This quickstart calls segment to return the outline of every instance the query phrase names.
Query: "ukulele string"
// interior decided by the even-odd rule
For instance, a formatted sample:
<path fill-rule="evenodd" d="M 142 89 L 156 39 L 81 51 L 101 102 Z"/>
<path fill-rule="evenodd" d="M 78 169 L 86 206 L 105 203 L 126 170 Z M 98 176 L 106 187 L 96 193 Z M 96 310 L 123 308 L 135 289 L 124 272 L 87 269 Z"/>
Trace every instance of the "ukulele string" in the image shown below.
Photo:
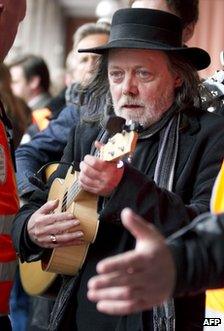
<path fill-rule="evenodd" d="M 69 191 L 68 190 L 64 196 L 62 206 L 62 211 L 66 211 L 66 207 L 68 209 L 74 200 L 76 196 L 80 193 L 82 189 L 80 188 L 78 184 L 78 180 L 76 179 L 73 183 Z M 100 156 L 100 150 L 96 149 L 94 155 L 95 157 L 99 158 Z"/>
<path fill-rule="evenodd" d="M 62 209 L 63 211 L 69 208 L 71 204 L 74 200 L 74 199 L 78 194 L 79 193 L 81 192 L 81 188 L 78 185 L 78 181 L 76 180 L 72 185 L 70 190 L 65 193 L 68 193 L 64 195 L 64 197 L 62 205 Z"/>

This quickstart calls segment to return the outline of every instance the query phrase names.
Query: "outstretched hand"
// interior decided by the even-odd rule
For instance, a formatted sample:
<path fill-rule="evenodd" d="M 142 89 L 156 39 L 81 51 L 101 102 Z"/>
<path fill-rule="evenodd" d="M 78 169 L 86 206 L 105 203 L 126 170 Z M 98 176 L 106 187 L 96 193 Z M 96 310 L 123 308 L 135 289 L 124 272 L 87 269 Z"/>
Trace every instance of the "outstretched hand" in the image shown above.
<path fill-rule="evenodd" d="M 122 211 L 121 217 L 123 225 L 129 230 L 136 239 L 136 245 L 135 249 L 104 260 L 98 263 L 97 268 L 98 275 L 90 279 L 88 285 L 88 299 L 97 303 L 97 309 L 102 312 L 113 315 L 121 315 L 128 314 L 152 308 L 152 307 L 161 303 L 171 295 L 175 284 L 175 269 L 174 262 L 169 249 L 165 242 L 165 240 L 160 233 L 156 230 L 154 226 L 148 223 L 127 208 Z"/>

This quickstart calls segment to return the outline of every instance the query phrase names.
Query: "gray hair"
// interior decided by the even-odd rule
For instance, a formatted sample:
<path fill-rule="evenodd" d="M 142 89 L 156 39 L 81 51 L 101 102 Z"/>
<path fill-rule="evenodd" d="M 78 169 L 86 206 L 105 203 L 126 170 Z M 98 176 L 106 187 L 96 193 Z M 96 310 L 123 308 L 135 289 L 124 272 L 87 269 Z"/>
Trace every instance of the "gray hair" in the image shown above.
<path fill-rule="evenodd" d="M 171 71 L 179 76 L 182 81 L 182 85 L 175 90 L 175 102 L 181 109 L 194 106 L 198 107 L 200 104 L 200 98 L 199 94 L 200 86 L 200 79 L 197 71 L 193 65 L 185 58 L 178 54 L 180 53 L 172 52 L 166 52 L 169 60 L 168 65 Z"/>
<path fill-rule="evenodd" d="M 86 37 L 90 35 L 97 34 L 107 34 L 109 37 L 110 31 L 110 24 L 107 22 L 99 22 L 95 23 L 87 23 L 80 26 L 76 31 L 73 36 L 73 48 L 75 49 L 80 41 Z"/>

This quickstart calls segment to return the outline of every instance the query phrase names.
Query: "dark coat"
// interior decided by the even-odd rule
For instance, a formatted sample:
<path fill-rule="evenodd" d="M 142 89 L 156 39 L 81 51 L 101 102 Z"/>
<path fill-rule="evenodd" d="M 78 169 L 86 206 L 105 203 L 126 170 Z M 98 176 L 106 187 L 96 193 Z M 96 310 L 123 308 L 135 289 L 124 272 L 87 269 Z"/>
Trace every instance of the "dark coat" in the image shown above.
<path fill-rule="evenodd" d="M 54 161 L 59 161 L 63 155 L 63 151 L 67 143 L 70 130 L 82 119 L 90 116 L 94 118 L 99 116 L 99 109 L 101 112 L 101 107 L 99 107 L 99 103 L 103 105 L 105 104 L 104 96 L 101 101 L 94 100 L 94 106 L 89 107 L 88 102 L 89 93 L 85 91 L 85 96 L 78 90 L 81 90 L 74 83 L 66 93 L 67 102 L 69 102 L 69 106 L 68 106 L 62 110 L 57 118 L 53 118 L 46 129 L 36 134 L 29 143 L 20 145 L 16 152 L 16 161 L 17 175 L 16 173 L 19 195 L 21 198 L 26 200 L 32 194 L 36 187 L 30 183 L 29 178 L 31 176 L 39 170 L 44 164 Z"/>
<path fill-rule="evenodd" d="M 178 296 L 202 291 L 208 288 L 224 288 L 224 260 L 223 256 L 224 252 L 224 214 L 213 215 L 206 213 L 197 217 L 194 222 L 168 238 L 168 244 L 172 252 L 176 266 L 176 286 L 173 295 Z"/>
<path fill-rule="evenodd" d="M 18 189 L 20 197 L 24 198 L 26 195 L 30 195 L 35 189 L 35 186 L 30 183 L 28 179 L 31 176 L 35 173 L 45 164 L 52 161 L 59 161 L 63 153 L 63 149 L 65 148 L 69 134 L 71 129 L 79 120 L 79 114 L 78 107 L 74 106 L 69 106 L 64 109 L 56 119 L 51 121 L 46 129 L 42 131 L 35 135 L 29 143 L 21 145 L 16 151 L 15 156 L 16 154 L 17 177 L 17 181 Z"/>
<path fill-rule="evenodd" d="M 143 140 L 139 140 L 134 155 L 132 165 L 125 164 L 124 176 L 117 188 L 109 198 L 104 201 L 104 208 L 100 210 L 101 198 L 99 198 L 99 215 L 100 225 L 96 241 L 90 248 L 84 267 L 74 282 L 66 285 L 61 292 L 61 296 L 53 315 L 55 324 L 61 326 L 58 318 L 63 321 L 63 330 L 72 330 L 72 325 L 76 325 L 77 330 L 132 330 L 148 330 L 147 324 L 150 319 L 150 313 L 137 314 L 122 318 L 106 316 L 97 312 L 94 305 L 88 301 L 85 294 L 88 279 L 96 273 L 95 268 L 97 262 L 106 256 L 115 254 L 133 247 L 135 243 L 132 237 L 122 226 L 120 219 L 120 212 L 125 207 L 129 207 L 149 221 L 155 223 L 166 236 L 187 224 L 196 216 L 201 213 L 209 210 L 209 203 L 211 191 L 215 178 L 219 170 L 224 150 L 224 120 L 218 116 L 193 109 L 187 111 L 182 115 L 178 155 L 174 179 L 173 193 L 158 187 L 152 179 L 154 173 L 158 150 L 159 134 Z M 22 260 L 30 261 L 38 257 L 40 252 L 28 240 L 24 226 L 34 211 L 47 200 L 47 192 L 36 191 L 31 198 L 30 204 L 23 207 L 15 219 L 13 231 L 14 244 Z M 177 330 L 202 330 L 204 314 L 204 294 L 192 297 L 177 299 L 176 304 Z M 78 162 L 91 150 L 92 142 L 97 138 L 100 128 L 97 124 L 83 124 L 78 126 L 72 134 L 65 150 L 63 160 L 70 162 L 74 160 Z M 61 166 L 53 177 L 64 177 L 67 170 L 66 166 Z M 69 314 L 73 321 L 66 329 L 66 324 L 69 320 Z M 70 309 L 72 302 L 75 310 Z M 66 305 L 70 308 L 64 311 Z"/>

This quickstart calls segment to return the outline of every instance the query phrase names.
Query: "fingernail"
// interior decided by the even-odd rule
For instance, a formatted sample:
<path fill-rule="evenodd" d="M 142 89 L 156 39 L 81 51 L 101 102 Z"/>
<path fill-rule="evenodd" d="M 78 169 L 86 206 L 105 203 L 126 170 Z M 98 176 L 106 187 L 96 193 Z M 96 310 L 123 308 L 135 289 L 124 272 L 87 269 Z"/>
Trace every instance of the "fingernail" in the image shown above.
<path fill-rule="evenodd" d="M 88 291 L 91 291 L 92 286 L 93 288 L 93 284 L 92 280 L 89 280 L 88 285 Z"/>
<path fill-rule="evenodd" d="M 78 220 L 74 220 L 74 225 L 79 225 L 80 223 L 80 221 Z"/>
<path fill-rule="evenodd" d="M 75 237 L 77 237 L 78 238 L 83 236 L 84 235 L 83 232 L 79 231 L 75 233 Z"/>
<path fill-rule="evenodd" d="M 90 290 L 88 290 L 87 295 L 87 296 L 90 300 L 93 296 L 93 292 Z"/>

